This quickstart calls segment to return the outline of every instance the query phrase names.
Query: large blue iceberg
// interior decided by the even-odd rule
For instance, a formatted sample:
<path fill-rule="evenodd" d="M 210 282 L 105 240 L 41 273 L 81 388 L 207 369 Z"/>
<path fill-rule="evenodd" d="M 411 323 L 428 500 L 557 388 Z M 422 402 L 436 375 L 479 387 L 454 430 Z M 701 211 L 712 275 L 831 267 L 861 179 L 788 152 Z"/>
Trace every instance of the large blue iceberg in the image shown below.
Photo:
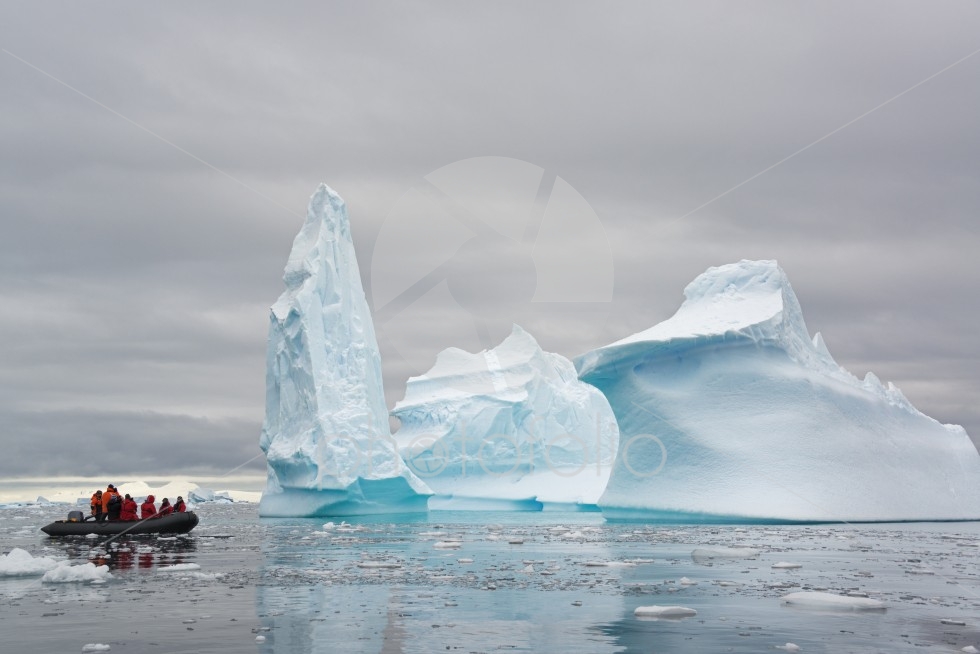
<path fill-rule="evenodd" d="M 268 463 L 268 483 L 260 503 L 261 516 L 315 516 L 424 511 L 431 490 L 404 465 L 391 435 L 383 393 L 381 363 L 372 320 L 363 291 L 351 237 L 347 210 L 342 198 L 322 183 L 311 199 L 305 223 L 295 239 L 284 273 L 285 290 L 271 309 L 267 354 L 266 411 L 260 442 Z"/>
<path fill-rule="evenodd" d="M 575 360 L 581 379 L 599 388 L 609 400 L 621 428 L 617 460 L 599 505 L 608 517 L 676 520 L 813 521 L 891 521 L 980 519 L 980 455 L 962 427 L 942 424 L 916 410 L 894 385 L 884 386 L 872 373 L 860 381 L 835 362 L 818 334 L 811 340 L 797 299 L 783 270 L 773 261 L 744 261 L 707 270 L 685 289 L 686 300 L 673 317 L 649 329 L 587 353 Z"/>
<path fill-rule="evenodd" d="M 399 449 L 413 471 L 425 481 L 436 494 L 429 502 L 429 509 L 566 510 L 596 510 L 596 504 L 606 485 L 618 446 L 618 429 L 610 405 L 597 389 L 579 380 L 572 362 L 557 354 L 544 352 L 531 335 L 515 325 L 511 334 L 498 347 L 473 354 L 453 347 L 440 353 L 432 370 L 409 379 L 405 397 L 392 412 L 403 424 L 395 435 Z"/>

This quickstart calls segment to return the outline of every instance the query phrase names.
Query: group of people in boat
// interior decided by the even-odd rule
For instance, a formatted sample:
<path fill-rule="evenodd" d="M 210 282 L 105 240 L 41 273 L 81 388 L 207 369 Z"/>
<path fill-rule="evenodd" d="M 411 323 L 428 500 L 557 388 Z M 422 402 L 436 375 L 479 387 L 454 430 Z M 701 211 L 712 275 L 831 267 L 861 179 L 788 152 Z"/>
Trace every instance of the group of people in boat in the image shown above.
<path fill-rule="evenodd" d="M 128 493 L 122 496 L 113 484 L 108 484 L 106 491 L 98 490 L 92 495 L 90 504 L 92 517 L 97 521 L 135 521 L 148 518 L 165 516 L 175 512 L 186 512 L 186 505 L 180 495 L 171 506 L 168 498 L 163 498 L 159 510 L 155 507 L 155 495 L 149 494 L 141 505 L 137 505 L 136 501 Z"/>

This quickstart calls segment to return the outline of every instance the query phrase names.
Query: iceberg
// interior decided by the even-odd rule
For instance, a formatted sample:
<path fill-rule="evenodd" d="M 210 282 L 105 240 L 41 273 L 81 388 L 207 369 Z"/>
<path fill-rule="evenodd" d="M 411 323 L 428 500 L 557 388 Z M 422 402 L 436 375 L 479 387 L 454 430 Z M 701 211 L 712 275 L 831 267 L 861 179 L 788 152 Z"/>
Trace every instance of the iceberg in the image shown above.
<path fill-rule="evenodd" d="M 541 510 L 545 509 L 592 510 L 606 486 L 618 446 L 618 427 L 608 402 L 597 389 L 580 381 L 571 361 L 557 354 L 544 352 L 530 334 L 515 324 L 510 335 L 497 347 L 473 354 L 453 347 L 442 351 L 430 371 L 408 380 L 405 397 L 391 411 L 402 423 L 395 435 L 398 448 L 412 470 L 437 494 L 429 502 L 429 509 Z"/>
<path fill-rule="evenodd" d="M 699 521 L 786 521 L 791 522 L 961 520 L 980 519 L 980 456 L 962 426 L 942 424 L 916 410 L 893 384 L 883 385 L 872 373 L 860 380 L 836 363 L 819 334 L 810 339 L 798 301 L 783 270 L 773 261 L 744 261 L 707 270 L 684 289 L 686 299 L 675 315 L 651 328 L 576 358 L 580 378 L 600 389 L 609 400 L 620 427 L 619 452 L 600 506 L 606 517 Z"/>
<path fill-rule="evenodd" d="M 391 434 L 383 394 L 380 355 L 371 318 L 360 280 L 345 202 L 331 189 L 322 183 L 311 198 L 306 221 L 293 243 L 284 275 L 286 289 L 271 308 L 266 371 L 266 414 L 259 443 L 267 459 L 268 480 L 258 508 L 261 516 L 322 516 L 425 511 L 430 489 L 407 468 L 397 451 Z"/>

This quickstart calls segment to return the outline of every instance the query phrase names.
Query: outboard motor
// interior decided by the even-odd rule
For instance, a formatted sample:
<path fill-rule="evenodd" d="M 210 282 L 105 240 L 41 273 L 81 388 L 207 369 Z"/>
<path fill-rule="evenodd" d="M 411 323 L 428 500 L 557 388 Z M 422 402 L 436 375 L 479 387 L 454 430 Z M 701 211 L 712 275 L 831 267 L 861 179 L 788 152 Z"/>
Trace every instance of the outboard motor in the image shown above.
<path fill-rule="evenodd" d="M 81 511 L 75 510 L 71 510 L 73 511 L 69 511 L 67 522 L 84 522 L 84 515 Z"/>

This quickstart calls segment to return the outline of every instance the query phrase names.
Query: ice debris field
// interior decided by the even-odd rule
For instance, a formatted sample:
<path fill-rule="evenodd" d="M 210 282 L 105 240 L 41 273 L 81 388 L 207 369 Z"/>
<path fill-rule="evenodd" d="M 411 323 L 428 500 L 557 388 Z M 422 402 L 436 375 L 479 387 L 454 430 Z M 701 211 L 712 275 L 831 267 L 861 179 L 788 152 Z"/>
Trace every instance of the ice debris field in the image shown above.
<path fill-rule="evenodd" d="M 382 388 L 380 355 L 353 248 L 346 204 L 323 184 L 311 199 L 307 219 L 295 240 L 284 274 L 286 289 L 271 309 L 268 345 L 266 416 L 260 441 L 268 462 L 268 484 L 260 505 L 263 516 L 340 516 L 454 509 L 600 511 L 608 518 L 671 522 L 783 522 L 980 520 L 980 454 L 962 427 L 940 423 L 916 410 L 893 384 L 883 384 L 871 373 L 859 380 L 836 363 L 819 333 L 811 337 L 788 277 L 775 261 L 744 261 L 709 269 L 686 286 L 684 303 L 670 319 L 570 360 L 541 350 L 532 335 L 517 326 L 501 345 L 473 354 L 451 347 L 440 354 L 431 370 L 408 381 L 405 396 L 391 412 L 403 426 L 392 436 Z"/>
<path fill-rule="evenodd" d="M 107 645 L 114 652 L 259 652 L 285 654 L 332 652 L 343 642 L 353 651 L 403 651 L 647 652 L 651 651 L 957 652 L 980 646 L 980 523 L 939 524 L 671 526 L 606 521 L 597 513 L 455 512 L 326 520 L 294 518 L 258 520 L 256 503 L 203 503 L 201 527 L 183 537 L 131 537 L 101 548 L 98 538 L 37 539 L 37 527 L 60 514 L 60 507 L 28 506 L 3 510 L 0 539 L 9 550 L 0 561 L 0 623 L 5 651 L 80 651 L 84 645 Z"/>

